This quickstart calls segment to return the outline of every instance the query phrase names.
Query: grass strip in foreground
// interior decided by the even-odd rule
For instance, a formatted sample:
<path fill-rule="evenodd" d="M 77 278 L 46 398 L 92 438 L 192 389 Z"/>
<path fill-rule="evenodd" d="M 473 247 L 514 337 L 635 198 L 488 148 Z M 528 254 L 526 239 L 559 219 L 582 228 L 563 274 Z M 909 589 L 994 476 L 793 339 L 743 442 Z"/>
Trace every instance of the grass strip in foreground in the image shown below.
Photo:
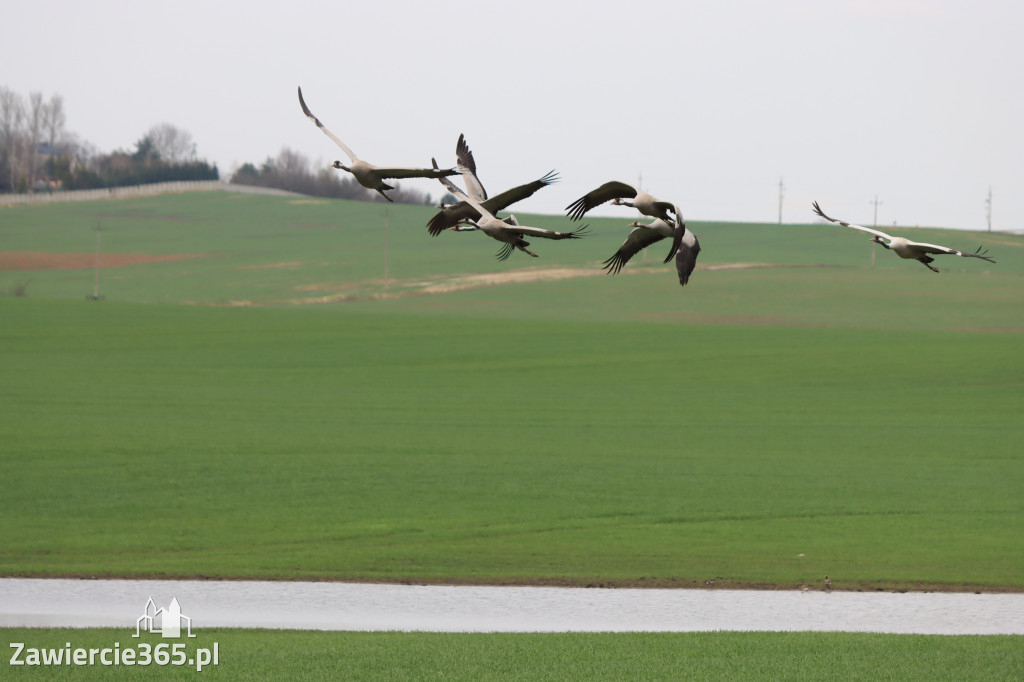
<path fill-rule="evenodd" d="M 646 633 L 484 634 L 388 633 L 203 629 L 184 648 L 190 652 L 216 644 L 220 661 L 201 670 L 205 679 L 399 680 L 616 680 L 679 679 L 756 680 L 801 679 L 830 680 L 1018 680 L 1024 678 L 1024 638 L 1017 636 L 930 636 L 835 633 Z M 14 641 L 35 649 L 113 648 L 116 642 L 122 649 L 187 640 L 134 639 L 129 629 L 3 629 L 3 651 L 14 652 L 8 645 Z M 0 676 L 9 679 L 46 677 L 50 679 L 192 679 L 196 674 L 195 665 L 112 666 L 10 666 L 8 653 Z"/>

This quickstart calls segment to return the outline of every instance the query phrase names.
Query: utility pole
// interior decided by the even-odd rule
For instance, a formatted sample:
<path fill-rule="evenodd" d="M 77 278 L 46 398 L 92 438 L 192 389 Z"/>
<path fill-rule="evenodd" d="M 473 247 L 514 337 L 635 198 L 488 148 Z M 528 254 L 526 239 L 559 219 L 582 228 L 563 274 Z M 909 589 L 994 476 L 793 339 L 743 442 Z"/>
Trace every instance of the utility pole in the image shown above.
<path fill-rule="evenodd" d="M 784 185 L 782 176 L 780 176 L 778 187 L 778 224 L 782 224 L 782 211 L 784 192 Z"/>
<path fill-rule="evenodd" d="M 384 268 L 384 272 L 385 288 L 389 285 L 389 234 L 389 209 L 388 205 L 385 205 L 384 220 L 384 239 L 385 243 Z"/>
<path fill-rule="evenodd" d="M 873 201 L 874 206 L 874 210 L 873 227 L 877 227 L 877 210 L 880 203 L 884 203 L 878 200 L 877 194 L 876 194 Z"/>
<path fill-rule="evenodd" d="M 96 236 L 96 248 L 94 262 L 94 292 L 92 296 L 87 296 L 87 299 L 96 301 L 100 300 L 98 288 L 100 257 L 101 237 L 101 224 L 98 220 L 95 228 Z"/>
<path fill-rule="evenodd" d="M 988 195 L 986 201 L 986 212 L 988 232 L 991 232 L 992 222 L 992 190 L 990 185 L 988 192 Z"/>

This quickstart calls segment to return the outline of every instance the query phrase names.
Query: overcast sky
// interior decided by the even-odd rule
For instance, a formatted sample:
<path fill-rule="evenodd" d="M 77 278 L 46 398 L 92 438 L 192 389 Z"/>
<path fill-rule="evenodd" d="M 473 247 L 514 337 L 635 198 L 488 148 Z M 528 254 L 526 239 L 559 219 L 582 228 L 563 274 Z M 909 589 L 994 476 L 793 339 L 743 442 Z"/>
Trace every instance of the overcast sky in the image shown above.
<path fill-rule="evenodd" d="M 243 162 L 259 163 L 288 146 L 323 166 L 344 155 L 301 114 L 295 90 L 300 84 L 310 109 L 363 159 L 382 165 L 453 165 L 455 141 L 464 132 L 476 158 L 480 179 L 491 194 L 559 170 L 562 180 L 518 207 L 526 212 L 561 213 L 570 202 L 609 179 L 638 183 L 660 198 L 677 202 L 689 220 L 777 221 L 781 177 L 784 222 L 813 222 L 809 203 L 816 198 L 830 215 L 872 225 L 877 194 L 877 223 L 986 229 L 986 199 L 991 187 L 993 230 L 1024 230 L 1024 4 L 1013 0 L 900 0 L 580 1 L 302 2 L 263 1 L 57 2 L 5 4 L 0 25 L 0 83 L 26 97 L 31 90 L 64 97 L 68 129 L 103 152 L 132 148 L 151 126 L 165 121 L 192 134 L 199 156 L 217 164 L 224 177 Z M 408 185 L 441 196 L 439 184 L 413 179 Z M 610 207 L 599 213 L 634 220 L 632 209 Z"/>

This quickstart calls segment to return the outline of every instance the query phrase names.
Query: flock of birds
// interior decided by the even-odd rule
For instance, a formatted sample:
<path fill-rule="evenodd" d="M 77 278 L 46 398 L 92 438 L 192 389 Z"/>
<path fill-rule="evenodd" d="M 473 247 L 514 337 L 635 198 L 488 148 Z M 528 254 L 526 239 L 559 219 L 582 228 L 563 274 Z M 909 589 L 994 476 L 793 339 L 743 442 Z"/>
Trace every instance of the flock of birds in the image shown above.
<path fill-rule="evenodd" d="M 497 213 L 530 196 L 540 189 L 559 180 L 556 172 L 552 171 L 532 182 L 515 187 L 495 196 L 489 196 L 478 178 L 475 159 L 462 134 L 456 145 L 456 168 L 441 169 L 433 158 L 431 168 L 395 167 L 376 166 L 360 159 L 312 113 L 304 101 L 300 86 L 298 96 L 303 113 L 348 155 L 349 166 L 335 160 L 332 167 L 349 172 L 365 188 L 377 191 L 388 201 L 392 201 L 385 191 L 395 189 L 384 180 L 414 178 L 436 178 L 459 202 L 439 205 L 440 211 L 426 224 L 429 234 L 436 237 L 444 231 L 480 231 L 503 244 L 495 256 L 505 261 L 516 249 L 537 258 L 526 238 L 565 239 L 580 239 L 588 233 L 588 225 L 566 232 L 520 225 L 514 214 L 500 219 Z M 700 245 L 695 235 L 686 228 L 683 216 L 677 204 L 660 200 L 637 187 L 621 181 L 610 181 L 589 192 L 566 207 L 567 217 L 578 222 L 589 211 L 603 204 L 633 207 L 643 215 L 654 219 L 650 223 L 632 222 L 629 226 L 633 228 L 615 254 L 602 263 L 609 274 L 617 274 L 631 258 L 646 247 L 664 239 L 671 239 L 671 249 L 663 262 L 668 263 L 674 256 L 680 285 L 685 286 L 695 267 Z M 917 260 L 934 272 L 939 270 L 931 265 L 934 255 L 953 255 L 995 262 L 980 248 L 971 254 L 947 247 L 913 241 L 830 217 L 814 202 L 813 211 L 827 221 L 872 234 L 871 240 L 905 259 Z M 465 185 L 464 191 L 450 179 L 459 174 Z"/>

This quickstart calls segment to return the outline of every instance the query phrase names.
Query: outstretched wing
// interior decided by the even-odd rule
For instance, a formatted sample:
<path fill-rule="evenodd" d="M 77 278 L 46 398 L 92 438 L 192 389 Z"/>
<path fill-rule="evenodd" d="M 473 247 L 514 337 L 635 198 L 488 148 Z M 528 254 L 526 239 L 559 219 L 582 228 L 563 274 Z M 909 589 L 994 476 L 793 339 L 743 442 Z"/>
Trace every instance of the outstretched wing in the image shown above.
<path fill-rule="evenodd" d="M 458 198 L 465 200 L 466 197 L 462 190 L 451 181 L 447 176 L 442 174 L 437 177 L 441 184 L 451 193 Z M 434 170 L 439 170 L 436 160 L 437 159 L 431 158 L 432 164 Z"/>
<path fill-rule="evenodd" d="M 471 195 L 478 201 L 482 202 L 488 198 L 487 192 L 480 182 L 476 174 L 476 170 L 475 159 L 464 138 L 464 134 L 460 134 L 456 149 L 457 164 L 464 177 L 467 193 Z"/>
<path fill-rule="evenodd" d="M 686 231 L 685 235 L 676 254 L 676 267 L 679 280 L 681 286 L 685 286 L 688 282 L 690 276 L 695 268 L 696 261 L 701 248 L 696 237 L 692 232 Z"/>
<path fill-rule="evenodd" d="M 977 250 L 973 253 L 959 252 L 958 250 L 957 255 L 964 257 L 970 257 L 979 258 L 988 262 L 995 263 L 994 259 L 987 256 L 988 250 L 986 249 L 982 251 L 983 246 L 979 246 Z"/>
<path fill-rule="evenodd" d="M 313 113 L 309 109 L 304 101 L 300 87 L 298 87 L 298 96 L 300 105 L 305 115 L 322 131 L 342 149 L 349 158 L 352 163 L 358 159 L 348 146 L 343 143 L 339 138 L 329 131 Z"/>
<path fill-rule="evenodd" d="M 557 173 L 553 169 L 540 179 L 513 188 L 489 198 L 481 204 L 495 213 L 531 196 L 542 187 L 558 182 L 559 178 Z"/>
<path fill-rule="evenodd" d="M 427 224 L 428 233 L 432 236 L 437 236 L 445 230 L 454 228 L 459 225 L 462 221 L 471 220 L 480 220 L 480 214 L 464 201 L 460 201 L 457 203 L 446 207 L 433 216 Z"/>
<path fill-rule="evenodd" d="M 648 246 L 665 238 L 661 234 L 647 226 L 642 225 L 634 228 L 629 234 L 616 253 L 604 262 L 604 268 L 611 274 L 617 274 L 626 263 L 636 254 Z"/>
<path fill-rule="evenodd" d="M 500 211 L 517 202 L 531 196 L 540 188 L 558 181 L 558 176 L 555 171 L 551 171 L 540 179 L 508 190 L 483 201 L 481 205 L 495 215 Z M 428 222 L 428 231 L 431 235 L 436 236 L 445 230 L 453 227 L 463 220 L 477 220 L 481 215 L 463 200 L 443 209 Z M 469 174 L 463 173 L 468 188 L 470 184 Z"/>
<path fill-rule="evenodd" d="M 876 235 L 891 241 L 892 237 L 886 233 L 870 228 L 848 223 L 844 221 L 833 218 L 825 214 L 821 209 L 816 200 L 813 204 L 814 212 L 821 217 L 831 222 L 847 227 Z"/>
<path fill-rule="evenodd" d="M 916 242 L 911 242 L 909 246 L 920 253 L 935 254 L 942 254 L 979 258 L 988 262 L 995 263 L 993 259 L 987 256 L 988 250 L 982 251 L 981 245 L 974 253 L 967 253 L 945 246 Z"/>
<path fill-rule="evenodd" d="M 632 198 L 636 196 L 638 189 L 624 182 L 612 181 L 606 183 L 586 194 L 582 197 L 566 207 L 568 217 L 573 220 L 579 220 L 586 212 L 599 205 L 617 198 Z"/>
<path fill-rule="evenodd" d="M 579 239 L 589 234 L 589 226 L 585 225 L 570 232 L 562 232 L 514 224 L 503 228 L 508 232 L 528 236 L 555 240 L 568 239 Z"/>
<path fill-rule="evenodd" d="M 397 167 L 386 167 L 374 166 L 375 172 L 379 177 L 393 179 L 416 178 L 440 178 L 459 174 L 459 170 L 453 169 L 425 168 Z"/>

